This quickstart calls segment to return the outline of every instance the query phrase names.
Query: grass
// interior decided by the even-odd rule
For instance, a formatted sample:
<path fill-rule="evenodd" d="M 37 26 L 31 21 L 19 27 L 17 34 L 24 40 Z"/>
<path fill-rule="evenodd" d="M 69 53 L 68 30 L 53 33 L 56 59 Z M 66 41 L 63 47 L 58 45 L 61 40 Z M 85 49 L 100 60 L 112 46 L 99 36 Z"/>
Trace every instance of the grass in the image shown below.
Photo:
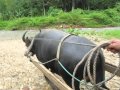
<path fill-rule="evenodd" d="M 105 31 L 100 32 L 100 35 L 104 36 L 103 37 L 108 39 L 109 38 L 119 38 L 120 40 L 120 30 L 113 30 L 109 31 L 105 30 Z"/>
<path fill-rule="evenodd" d="M 77 35 L 82 36 L 90 36 L 101 37 L 107 39 L 112 39 L 116 38 L 120 39 L 120 30 L 105 30 L 99 31 L 91 30 L 87 30 L 83 31 L 85 30 L 72 29 L 68 29 L 66 30 L 65 31 L 65 32 L 69 32 L 68 33 Z"/>
<path fill-rule="evenodd" d="M 49 17 L 25 17 L 12 20 L 8 21 L 0 21 L 0 29 L 11 30 L 21 30 L 26 29 L 29 28 L 27 29 L 34 28 L 40 28 L 48 26 L 55 23 L 56 19 L 56 18 L 48 16 Z"/>
<path fill-rule="evenodd" d="M 73 10 L 75 11 L 68 12 L 64 12 L 60 10 L 60 13 L 59 11 L 55 12 L 54 11 L 49 14 L 45 16 L 31 17 L 26 17 L 18 18 L 11 20 L 6 21 L 0 20 L 0 30 L 16 30 L 29 29 L 34 28 L 38 29 L 48 27 L 59 25 L 63 25 L 62 24 L 66 25 L 82 27 L 99 27 L 116 26 L 120 26 L 120 13 L 118 9 L 114 8 L 112 9 L 108 9 L 100 11 L 90 11 L 78 9 Z"/>

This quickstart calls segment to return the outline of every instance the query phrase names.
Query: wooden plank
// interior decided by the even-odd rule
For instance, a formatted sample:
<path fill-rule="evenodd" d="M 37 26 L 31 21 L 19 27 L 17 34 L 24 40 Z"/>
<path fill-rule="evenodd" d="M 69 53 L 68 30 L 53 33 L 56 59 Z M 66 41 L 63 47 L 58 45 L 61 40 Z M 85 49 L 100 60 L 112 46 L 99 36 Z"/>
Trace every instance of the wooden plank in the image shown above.
<path fill-rule="evenodd" d="M 107 63 L 105 63 L 105 70 L 111 73 L 115 73 L 113 72 L 115 71 L 117 67 L 111 64 Z M 120 70 L 119 70 L 116 75 L 120 77 Z"/>
<path fill-rule="evenodd" d="M 46 68 L 44 65 L 40 64 L 35 61 L 32 61 L 33 64 L 41 71 L 42 71 L 43 74 L 55 85 L 61 90 L 74 90 L 71 88 L 66 84 L 62 82 L 56 77 L 55 78 L 54 74 L 51 73 L 53 72 L 51 72 L 47 69 Z"/>

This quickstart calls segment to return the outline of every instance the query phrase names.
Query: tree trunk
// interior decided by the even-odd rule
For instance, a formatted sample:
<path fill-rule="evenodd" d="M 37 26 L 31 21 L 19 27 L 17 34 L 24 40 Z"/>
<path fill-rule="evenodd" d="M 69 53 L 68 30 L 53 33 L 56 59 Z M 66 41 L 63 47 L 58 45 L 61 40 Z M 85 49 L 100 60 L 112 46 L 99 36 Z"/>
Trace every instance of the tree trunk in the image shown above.
<path fill-rule="evenodd" d="M 45 4 L 44 0 L 43 1 L 43 14 L 45 17 L 46 13 Z"/>
<path fill-rule="evenodd" d="M 72 0 L 72 12 L 75 8 L 75 0 Z"/>

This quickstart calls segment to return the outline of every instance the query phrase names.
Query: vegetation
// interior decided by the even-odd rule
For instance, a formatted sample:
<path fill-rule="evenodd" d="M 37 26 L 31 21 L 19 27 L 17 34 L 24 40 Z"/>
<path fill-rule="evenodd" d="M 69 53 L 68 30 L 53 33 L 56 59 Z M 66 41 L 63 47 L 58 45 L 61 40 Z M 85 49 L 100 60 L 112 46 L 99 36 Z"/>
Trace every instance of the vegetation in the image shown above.
<path fill-rule="evenodd" d="M 71 34 L 82 36 L 93 36 L 98 37 L 99 36 L 100 37 L 101 35 L 101 38 L 111 39 L 114 38 L 119 38 L 120 40 L 120 30 L 104 30 L 100 31 L 94 30 L 84 30 L 86 31 L 75 29 L 68 29 L 64 31 L 67 32 Z"/>
<path fill-rule="evenodd" d="M 112 7 L 114 7 L 117 2 L 118 4 L 119 0 L 0 0 L 0 9 L 1 17 L 6 20 L 20 17 L 25 17 L 30 16 L 34 17 L 32 16 L 46 15 L 46 14 L 50 8 L 51 7 L 53 7 L 61 9 L 64 11 L 69 11 L 79 8 L 87 10 L 93 9 L 91 10 L 106 9 Z"/>
<path fill-rule="evenodd" d="M 0 30 L 3 29 L 15 30 L 33 28 L 37 28 L 37 29 L 45 27 L 58 26 L 56 25 L 63 27 L 62 25 L 74 26 L 81 27 L 97 27 L 116 26 L 120 26 L 120 5 L 119 0 L 77 0 L 0 0 Z"/>
<path fill-rule="evenodd" d="M 90 11 L 86 10 L 76 9 L 70 12 L 63 12 L 62 10 L 56 9 L 51 8 L 48 12 L 47 14 L 49 15 L 45 16 L 30 17 L 26 17 L 18 18 L 11 20 L 0 20 L 0 29 L 5 29 L 14 30 L 25 29 L 34 28 L 39 29 L 45 27 L 55 26 L 59 25 L 59 26 L 64 24 L 67 25 L 71 26 L 86 27 L 98 27 L 115 26 L 120 26 L 120 16 L 119 18 L 120 14 L 120 8 L 116 7 L 117 8 L 103 10 L 99 11 Z"/>

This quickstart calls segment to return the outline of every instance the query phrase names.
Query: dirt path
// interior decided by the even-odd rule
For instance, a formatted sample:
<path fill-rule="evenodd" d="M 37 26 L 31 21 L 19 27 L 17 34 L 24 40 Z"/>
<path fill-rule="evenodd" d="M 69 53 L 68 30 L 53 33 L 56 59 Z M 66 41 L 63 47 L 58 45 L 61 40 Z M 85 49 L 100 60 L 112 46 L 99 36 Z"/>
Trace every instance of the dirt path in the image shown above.
<path fill-rule="evenodd" d="M 18 90 L 23 86 L 29 86 L 34 89 L 37 90 L 51 90 L 49 86 L 44 79 L 43 74 L 31 63 L 28 60 L 24 55 L 24 52 L 26 49 L 23 42 L 22 43 L 21 37 L 24 32 L 25 31 L 20 31 L 8 32 L 10 31 L 6 32 L 2 31 L 1 33 L 0 31 L 0 89 L 9 89 L 14 88 L 12 89 Z M 116 77 L 113 79 L 108 83 L 107 84 L 111 89 L 109 90 L 118 90 L 119 87 L 120 89 L 120 78 L 118 77 Z M 107 56 L 107 62 L 114 63 L 116 65 L 119 63 L 115 61 L 117 60 L 116 59 L 117 55 L 112 54 L 105 51 L 105 56 Z M 97 43 L 97 44 L 102 43 L 103 40 L 101 39 L 91 38 L 91 40 L 92 40 Z M 108 77 L 111 75 L 108 73 L 107 72 L 106 77 Z"/>
<path fill-rule="evenodd" d="M 22 43 L 21 37 L 25 31 L 5 31 L 0 31 L 0 89 L 9 89 L 14 88 L 12 89 L 18 90 L 22 87 L 27 85 L 34 89 L 35 87 L 38 90 L 50 90 L 50 88 L 46 81 L 45 81 L 42 73 L 30 62 L 28 60 L 24 55 L 24 53 L 26 49 L 23 42 Z"/>
<path fill-rule="evenodd" d="M 28 60 L 24 55 L 25 48 L 24 45 L 21 40 L 6 40 L 4 41 L 0 41 L 0 89 L 7 89 L 14 88 L 19 89 L 23 86 L 27 85 L 32 87 L 32 88 L 36 87 L 34 88 L 40 88 L 37 90 L 48 90 L 47 87 L 48 87 L 46 81 L 44 79 L 43 74 L 39 72 L 39 71 L 33 64 L 28 61 Z"/>

